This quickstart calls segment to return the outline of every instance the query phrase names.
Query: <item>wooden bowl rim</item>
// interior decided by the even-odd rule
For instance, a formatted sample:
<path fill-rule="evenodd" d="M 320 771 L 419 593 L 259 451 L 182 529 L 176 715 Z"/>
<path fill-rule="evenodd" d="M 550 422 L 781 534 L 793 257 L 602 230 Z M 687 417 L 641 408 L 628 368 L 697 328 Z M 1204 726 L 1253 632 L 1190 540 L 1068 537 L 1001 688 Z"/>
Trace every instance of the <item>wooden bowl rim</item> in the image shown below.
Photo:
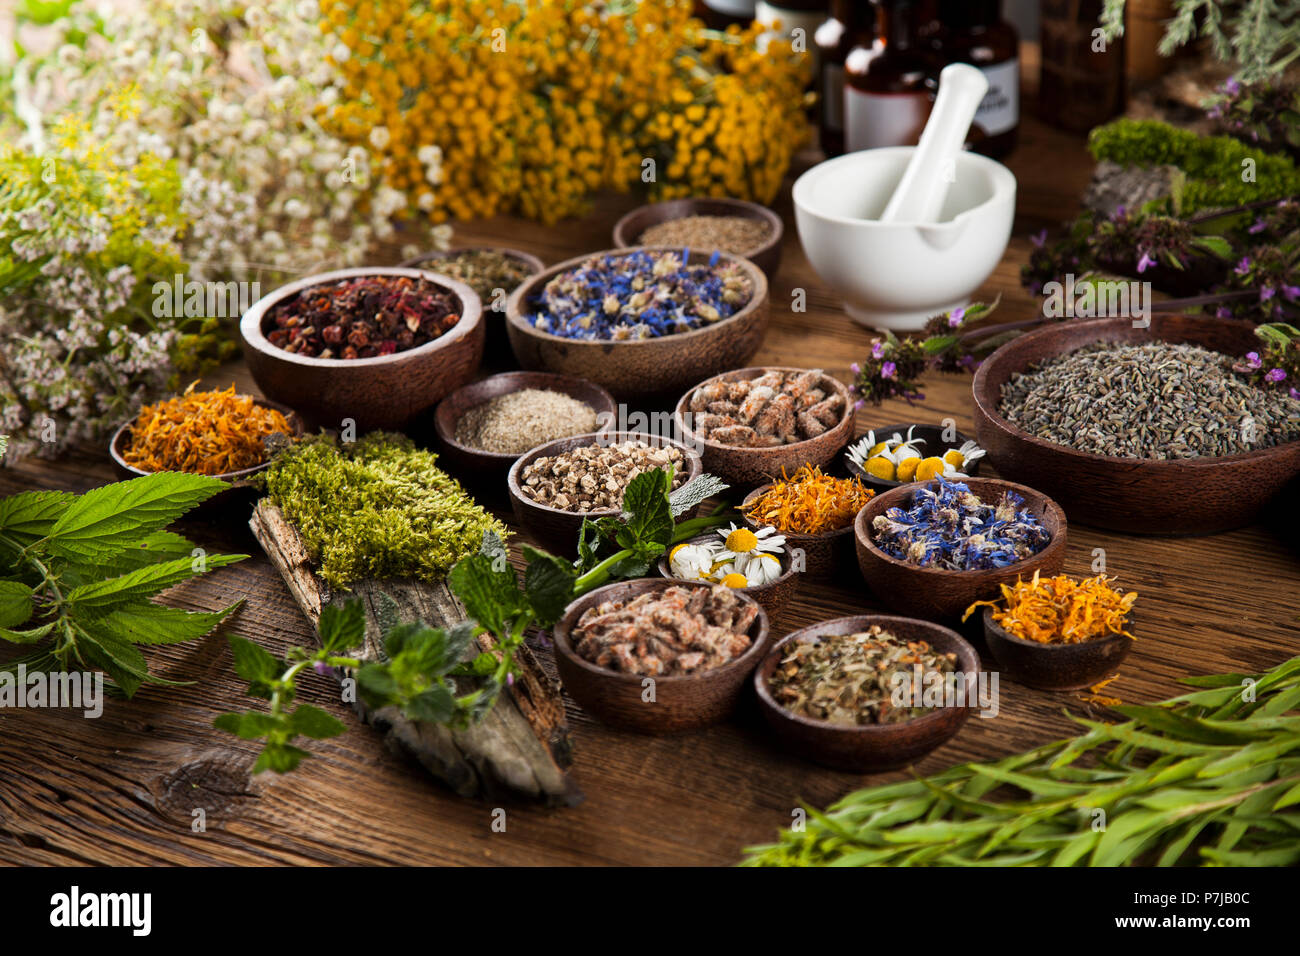
<path fill-rule="evenodd" d="M 752 596 L 767 593 L 785 583 L 798 573 L 794 568 L 790 552 L 786 550 L 779 556 L 782 572 L 778 578 L 763 585 L 740 588 L 732 588 L 732 590 Z M 656 565 L 661 575 L 667 580 L 685 583 L 698 583 L 709 584 L 714 582 L 694 582 L 678 579 L 672 574 L 669 562 L 669 553 L 665 553 L 657 560 Z M 706 531 L 692 537 L 683 543 L 698 543 L 711 539 L 713 535 L 712 531 Z"/>
<path fill-rule="evenodd" d="M 682 685 L 718 679 L 737 670 L 744 670 L 743 666 L 765 652 L 769 629 L 768 617 L 762 605 L 749 594 L 737 593 L 742 600 L 757 607 L 758 613 L 750 628 L 752 644 L 743 654 L 724 664 L 695 674 L 658 676 L 647 674 L 634 674 L 611 670 L 590 662 L 577 653 L 570 641 L 570 631 L 583 611 L 599 602 L 595 597 L 632 585 L 641 586 L 634 597 L 645 591 L 665 590 L 673 586 L 711 588 L 715 586 L 704 582 L 679 581 L 675 579 L 640 578 L 606 584 L 577 598 L 567 606 L 564 613 L 552 629 L 552 640 L 556 651 L 578 667 L 596 676 L 639 687 L 647 677 L 657 684 Z"/>
<path fill-rule="evenodd" d="M 603 411 L 615 416 L 618 405 L 608 391 L 596 383 L 581 377 L 541 371 L 512 370 L 495 374 L 464 385 L 445 396 L 435 407 L 433 416 L 436 435 L 440 440 L 464 455 L 478 457 L 485 461 L 504 464 L 520 458 L 519 454 L 485 451 L 459 442 L 454 438 L 455 427 L 460 418 L 445 428 L 443 411 L 445 407 L 449 408 L 452 400 L 462 393 L 483 387 L 486 383 L 511 378 L 525 377 L 550 379 L 554 386 L 545 386 L 549 390 L 561 391 L 570 397 L 581 399 L 566 388 L 575 384 L 591 389 L 601 400 L 603 407 L 594 409 L 597 415 L 597 434 L 601 433 L 599 416 Z M 534 386 L 523 385 L 519 388 L 492 396 L 467 407 L 466 412 L 487 401 Z"/>
<path fill-rule="evenodd" d="M 529 450 L 516 458 L 507 476 L 508 489 L 512 498 L 540 512 L 577 518 L 615 516 L 621 513 L 620 509 L 604 509 L 582 512 L 566 510 L 543 504 L 523 495 L 518 481 L 524 467 L 548 453 L 566 451 L 602 440 L 609 444 L 619 444 L 631 440 L 671 444 L 684 452 L 688 470 L 685 483 L 703 474 L 702 460 L 698 454 L 677 440 L 647 433 L 619 431 L 598 431 L 554 440 Z M 563 443 L 576 443 L 581 440 L 585 441 L 562 449 L 557 447 Z"/>
<path fill-rule="evenodd" d="M 518 260 L 526 264 L 531 270 L 530 276 L 524 280 L 545 270 L 545 264 L 538 256 L 525 251 L 509 247 L 471 244 L 472 245 L 453 246 L 445 250 L 432 250 L 409 258 L 398 264 L 404 268 L 420 268 L 421 263 L 446 259 L 461 253 L 472 252 L 495 252 Z"/>
<path fill-rule="evenodd" d="M 1035 649 L 1056 651 L 1061 649 L 1078 651 L 1085 648 L 1094 648 L 1114 643 L 1118 640 L 1129 641 L 1134 640 L 1121 633 L 1111 634 L 1081 642 L 1067 643 L 1063 642 L 1045 643 L 1024 639 L 1012 634 L 992 619 L 993 608 L 987 606 L 982 609 L 985 632 L 1014 645 Z M 1125 617 L 1124 626 L 1129 627 L 1136 619 L 1135 613 L 1130 610 Z"/>
<path fill-rule="evenodd" d="M 879 478 L 868 474 L 848 457 L 848 450 L 858 439 L 851 440 L 842 452 L 847 470 L 864 482 L 885 490 L 917 483 L 916 480 L 904 482 Z M 942 426 L 918 422 L 901 425 L 889 425 L 874 427 L 868 430 L 874 432 L 878 431 L 891 433 L 897 432 L 905 435 L 908 429 L 916 427 L 936 428 L 941 430 Z M 965 440 L 974 440 L 972 437 L 958 430 L 956 434 L 958 446 Z M 974 467 L 978 471 L 983 458 L 975 460 Z M 980 477 L 976 474 L 969 474 L 969 478 Z"/>
<path fill-rule="evenodd" d="M 652 347 L 667 342 L 690 341 L 728 327 L 750 317 L 767 303 L 769 289 L 765 273 L 748 259 L 727 253 L 718 252 L 721 258 L 734 261 L 745 271 L 752 283 L 751 299 L 732 316 L 699 328 L 646 339 L 631 339 L 622 341 L 573 339 L 538 330 L 524 318 L 524 304 L 534 292 L 561 273 L 576 267 L 590 259 L 608 256 L 625 256 L 634 250 L 681 252 L 681 248 L 662 246 L 637 246 L 603 250 L 571 258 L 527 279 L 514 290 L 507 300 L 505 314 L 509 325 L 539 339 L 577 348 L 598 348 L 607 351 L 614 348 Z M 692 251 L 691 257 L 713 255 Z"/>
<path fill-rule="evenodd" d="M 961 481 L 966 485 L 975 482 L 997 487 L 999 492 L 1010 490 L 1020 492 L 1025 499 L 1025 507 L 1029 507 L 1029 497 L 1025 492 L 1044 499 L 1042 513 L 1036 515 L 1045 527 L 1049 514 L 1059 522 L 1059 529 L 1042 549 L 1006 567 L 971 571 L 917 566 L 893 557 L 874 544 L 865 519 L 868 511 L 893 494 L 897 499 L 879 508 L 878 515 L 913 495 L 923 484 L 927 487 L 934 484 L 936 480 L 923 483 L 915 482 L 891 490 L 875 497 L 857 514 L 853 525 L 857 542 L 864 547 L 875 557 L 896 567 L 933 576 L 972 581 L 976 580 L 981 576 L 999 576 L 1014 571 L 1032 561 L 1042 561 L 1064 548 L 1068 526 L 1065 512 L 1055 500 L 1043 493 L 1028 486 L 996 478 L 970 478 Z M 971 491 L 976 493 L 985 504 L 989 503 L 977 489 L 972 486 Z"/>
<path fill-rule="evenodd" d="M 808 542 L 827 542 L 847 535 L 853 531 L 858 515 L 880 495 L 873 493 L 873 497 L 859 511 L 853 521 L 841 528 L 814 534 L 776 530 L 789 540 Z M 741 516 L 750 527 L 755 529 L 768 526 L 761 525 L 749 517 L 747 513 L 749 504 L 761 494 L 771 489 L 776 482 L 769 482 L 750 491 L 743 500 L 739 509 Z"/>
<path fill-rule="evenodd" d="M 1165 471 L 1184 468 L 1207 468 L 1222 464 L 1249 462 L 1295 452 L 1300 440 L 1225 456 L 1202 456 L 1195 458 L 1165 460 L 1103 455 L 1050 442 L 1032 435 L 1003 417 L 999 411 L 1000 401 L 985 401 L 986 393 L 991 393 L 990 370 L 1017 359 L 1007 376 L 1025 371 L 1030 363 L 1017 361 L 1026 344 L 1060 335 L 1065 331 L 1097 331 L 1096 339 L 1105 342 L 1121 342 L 1120 338 L 1108 338 L 1106 333 L 1133 329 L 1130 319 L 1101 318 L 1086 320 L 1072 320 L 1066 325 L 1050 325 L 1024 334 L 1002 345 L 980 364 L 972 379 L 972 394 L 975 405 L 991 425 L 1018 441 L 1031 445 L 1037 450 L 1063 456 L 1076 464 L 1098 464 L 1134 466 Z M 1177 318 L 1210 326 L 1241 328 L 1243 320 L 1169 313 L 1161 318 Z M 1075 351 L 1078 347 L 1056 351 L 1037 362 L 1047 361 Z M 1150 342 L 1168 341 L 1152 334 Z M 1192 339 L 1186 344 L 1199 344 Z"/>
<path fill-rule="evenodd" d="M 972 645 L 953 629 L 921 618 L 912 618 L 901 615 L 868 614 L 846 616 L 825 620 L 793 631 L 773 645 L 755 670 L 753 679 L 756 692 L 762 702 L 783 719 L 815 731 L 886 737 L 898 733 L 901 729 L 922 726 L 924 721 L 935 723 L 950 715 L 949 711 L 963 708 L 938 708 L 929 713 L 888 724 L 845 725 L 801 716 L 791 712 L 772 697 L 765 674 L 769 660 L 778 659 L 783 647 L 795 640 L 816 640 L 820 638 L 855 633 L 868 630 L 872 624 L 878 624 L 887 631 L 890 623 L 903 623 L 922 626 L 929 631 L 943 634 L 952 640 L 959 658 L 960 672 L 977 676 L 981 671 L 979 656 Z M 840 626 L 848 629 L 832 633 L 825 629 Z M 926 638 L 933 648 L 933 642 Z"/>
<path fill-rule="evenodd" d="M 815 369 L 778 366 L 752 366 L 718 373 L 705 379 L 688 389 L 677 402 L 673 415 L 678 428 L 694 442 L 711 450 L 728 454 L 753 452 L 771 455 L 788 453 L 822 440 L 847 422 L 853 422 L 856 414 L 851 396 L 846 385 L 825 370 L 820 370 L 823 379 L 832 382 L 835 389 L 845 400 L 845 410 L 840 419 L 821 435 L 784 445 L 767 448 L 755 448 L 723 444 L 701 436 L 686 424 L 683 407 L 691 395 L 700 388 L 716 380 L 739 381 L 755 378 L 769 371 L 796 372 L 811 371 Z"/>
<path fill-rule="evenodd" d="M 119 444 L 125 441 L 127 434 L 137 419 L 138 415 L 119 426 L 114 432 L 109 442 L 110 455 L 116 465 L 127 472 L 139 476 L 145 476 L 160 473 L 147 471 L 127 463 L 119 448 Z M 304 432 L 304 427 L 301 417 L 291 407 L 275 401 L 258 396 L 246 396 L 253 398 L 254 403 L 280 412 L 286 418 L 291 430 L 291 438 L 295 440 L 301 438 Z M 261 471 L 269 467 L 271 458 L 260 464 L 231 472 L 209 476 L 225 481 L 233 482 Z"/>
<path fill-rule="evenodd" d="M 696 215 L 712 215 L 712 213 L 688 211 L 709 205 L 720 206 L 730 209 L 739 217 L 768 222 L 772 229 L 769 239 L 760 246 L 752 250 L 743 257 L 751 261 L 771 252 L 781 244 L 784 234 L 784 222 L 774 210 L 762 204 L 729 197 L 717 197 L 695 196 L 642 204 L 620 217 L 612 231 L 612 240 L 616 248 L 625 249 L 634 248 L 642 245 L 636 241 L 651 226 Z M 642 228 L 634 238 L 627 235 L 636 219 L 668 205 L 680 205 L 689 210 L 682 215 L 674 215 L 659 219 Z"/>
<path fill-rule="evenodd" d="M 313 274 L 285 284 L 271 291 L 255 302 L 241 318 L 239 330 L 245 344 L 264 355 L 289 364 L 312 368 L 368 368 L 396 363 L 427 356 L 471 335 L 483 320 L 482 304 L 477 294 L 465 283 L 429 270 L 400 267 L 355 267 Z M 374 275 L 405 276 L 429 280 L 455 294 L 460 300 L 462 306 L 460 318 L 452 328 L 437 338 L 420 346 L 386 355 L 352 359 L 308 357 L 286 351 L 270 343 L 262 329 L 264 318 L 271 308 L 283 300 L 307 288 L 339 280 Z"/>

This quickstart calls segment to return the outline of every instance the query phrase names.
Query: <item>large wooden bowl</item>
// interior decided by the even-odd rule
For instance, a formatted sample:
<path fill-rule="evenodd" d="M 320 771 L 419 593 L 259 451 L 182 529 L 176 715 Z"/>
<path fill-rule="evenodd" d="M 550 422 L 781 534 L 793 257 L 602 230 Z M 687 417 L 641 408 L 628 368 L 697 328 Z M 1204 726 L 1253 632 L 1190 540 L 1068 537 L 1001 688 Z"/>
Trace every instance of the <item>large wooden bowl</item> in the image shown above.
<path fill-rule="evenodd" d="M 606 724 L 645 733 L 662 734 L 679 732 L 719 722 L 733 711 L 749 676 L 766 652 L 769 633 L 767 616 L 760 605 L 742 592 L 736 593 L 742 602 L 758 605 L 758 613 L 750 628 L 751 646 L 743 655 L 721 666 L 696 675 L 654 677 L 654 701 L 645 700 L 647 676 L 605 669 L 579 656 L 574 649 L 571 634 L 584 610 L 606 600 L 629 600 L 643 593 L 665 590 L 673 586 L 708 587 L 712 585 L 657 579 L 642 579 L 605 585 L 572 602 L 553 630 L 556 666 L 565 689 L 582 708 Z"/>
<path fill-rule="evenodd" d="M 458 281 L 423 270 L 394 267 L 367 267 L 338 270 L 309 276 L 280 287 L 257 301 L 241 318 L 240 329 L 246 361 L 258 387 L 267 397 L 298 410 L 310 427 L 341 428 L 346 419 L 354 422 L 357 430 L 400 429 L 473 377 L 483 355 L 484 333 L 480 300 L 470 287 Z M 452 292 L 461 302 L 461 318 L 454 327 L 437 339 L 417 347 L 389 355 L 347 360 L 301 356 L 272 345 L 266 337 L 268 313 L 276 304 L 310 286 L 366 275 L 392 275 L 427 279 Z"/>
<path fill-rule="evenodd" d="M 757 203 L 729 198 L 696 197 L 670 200 L 641 206 L 624 215 L 616 224 L 613 231 L 613 241 L 617 248 L 629 248 L 641 245 L 640 238 L 647 229 L 667 221 L 697 216 L 738 217 L 767 223 L 770 230 L 768 241 L 744 256 L 762 269 L 769 279 L 775 275 L 779 266 L 784 227 L 782 219 L 770 209 Z"/>
<path fill-rule="evenodd" d="M 679 399 L 674 414 L 676 424 L 690 445 L 700 450 L 705 471 L 718 476 L 734 487 L 742 489 L 773 481 L 784 474 L 792 474 L 807 463 L 821 468 L 831 462 L 850 440 L 854 432 L 855 411 L 852 397 L 845 385 L 829 374 L 822 374 L 822 387 L 841 395 L 845 410 L 837 424 L 819 436 L 790 444 L 768 448 L 751 448 L 728 445 L 700 437 L 690 426 L 689 398 L 697 389 L 715 381 L 732 382 L 756 378 L 769 371 L 802 372 L 806 369 L 785 367 L 755 367 L 721 373 L 693 386 Z"/>
<path fill-rule="evenodd" d="M 1038 488 L 1056 499 L 1074 522 L 1127 533 L 1182 535 L 1205 534 L 1232 529 L 1251 522 L 1300 470 L 1300 441 L 1230 456 L 1158 461 L 1105 456 L 1056 445 L 1032 436 L 1003 417 L 999 412 L 1002 386 L 1028 366 L 1097 342 L 1142 343 L 1160 340 L 1193 344 L 1238 357 L 1259 346 L 1250 323 L 1240 320 L 1154 314 L 1149 329 L 1134 328 L 1128 319 L 1073 320 L 1031 332 L 1001 347 L 980 366 L 973 383 L 977 439 L 1000 474 Z"/>
<path fill-rule="evenodd" d="M 776 702 L 771 693 L 770 680 L 790 642 L 816 641 L 825 636 L 860 633 L 876 625 L 905 641 L 926 640 L 936 652 L 957 654 L 957 672 L 977 680 L 980 671 L 978 653 L 953 630 L 925 621 L 885 615 L 863 615 L 833 619 L 795 631 L 772 647 L 754 674 L 754 684 L 763 714 L 778 739 L 788 749 L 816 763 L 851 772 L 878 772 L 907 766 L 939 747 L 958 732 L 973 710 L 969 705 L 934 708 L 933 712 L 894 724 L 866 725 L 843 725 L 796 715 Z"/>
<path fill-rule="evenodd" d="M 584 378 L 606 388 L 619 400 L 645 400 L 675 397 L 692 384 L 724 370 L 744 366 L 760 347 L 767 325 L 769 313 L 767 281 L 762 271 L 748 260 L 722 254 L 722 258 L 735 260 L 748 275 L 753 291 L 750 302 L 731 317 L 694 330 L 649 339 L 622 341 L 586 341 L 566 338 L 537 330 L 526 317 L 534 311 L 533 301 L 550 280 L 595 256 L 623 256 L 630 250 L 609 250 L 567 260 L 532 278 L 516 289 L 507 302 L 507 330 L 516 358 L 524 369 L 554 372 Z M 707 262 L 709 253 L 691 253 L 690 264 Z M 676 252 L 681 250 L 646 246 Z"/>
<path fill-rule="evenodd" d="M 858 514 L 854 527 L 858 566 L 863 578 L 880 601 L 901 613 L 938 621 L 957 621 L 975 601 L 1000 596 L 1001 584 L 1012 584 L 1019 578 L 1030 579 L 1037 570 L 1047 577 L 1059 573 L 1063 565 L 1066 550 L 1067 530 L 1066 517 L 1060 506 L 1042 493 L 1019 484 L 989 478 L 970 478 L 962 481 L 985 503 L 995 503 L 1005 490 L 1015 491 L 1024 498 L 1023 507 L 1038 517 L 1050 536 L 1049 542 L 1041 551 L 1005 568 L 988 570 L 966 571 L 916 566 L 887 554 L 875 544 L 871 532 L 873 519 L 893 507 L 909 507 L 916 490 L 931 486 L 934 482 L 905 485 L 875 497 Z"/>
<path fill-rule="evenodd" d="M 552 456 L 599 442 L 609 445 L 638 440 L 654 447 L 675 446 L 683 452 L 687 470 L 685 482 L 703 473 L 699 455 L 683 444 L 664 437 L 638 432 L 610 432 L 606 431 L 556 440 L 533 449 L 518 458 L 510 468 L 507 477 L 507 486 L 516 520 L 525 532 L 542 544 L 565 556 L 576 556 L 578 539 L 584 519 L 619 515 L 619 509 L 603 509 L 585 512 L 570 511 L 539 503 L 523 493 L 521 486 L 524 470 L 537 459 Z"/>
<path fill-rule="evenodd" d="M 1091 687 L 1114 674 L 1131 649 L 1134 640 L 1122 634 L 1112 634 L 1077 643 L 1043 643 L 1024 639 L 1011 634 L 993 619 L 993 609 L 985 606 L 983 618 L 985 641 L 1006 676 L 1026 686 L 1049 690 L 1067 690 Z M 1126 616 L 1125 627 L 1132 632 L 1135 616 L 1131 610 Z"/>

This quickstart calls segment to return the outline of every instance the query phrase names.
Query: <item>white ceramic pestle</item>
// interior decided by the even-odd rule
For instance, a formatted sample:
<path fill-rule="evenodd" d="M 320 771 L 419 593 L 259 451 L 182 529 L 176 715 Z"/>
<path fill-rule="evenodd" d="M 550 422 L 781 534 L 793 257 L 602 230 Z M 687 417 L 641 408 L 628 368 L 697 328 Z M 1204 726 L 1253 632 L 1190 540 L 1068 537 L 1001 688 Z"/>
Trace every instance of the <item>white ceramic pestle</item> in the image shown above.
<path fill-rule="evenodd" d="M 956 161 L 978 107 L 988 89 L 988 80 L 981 71 L 967 64 L 955 63 L 947 66 L 941 71 L 938 93 L 930 116 L 902 177 L 880 217 L 880 222 L 936 223 L 954 177 Z"/>

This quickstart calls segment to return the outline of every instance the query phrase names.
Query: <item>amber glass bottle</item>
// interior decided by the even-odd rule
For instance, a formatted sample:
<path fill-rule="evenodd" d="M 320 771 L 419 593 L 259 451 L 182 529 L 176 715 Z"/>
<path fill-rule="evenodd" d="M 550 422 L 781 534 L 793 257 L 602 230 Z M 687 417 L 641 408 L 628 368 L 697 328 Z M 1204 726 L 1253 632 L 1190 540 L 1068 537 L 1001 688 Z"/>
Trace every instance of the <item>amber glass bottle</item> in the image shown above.
<path fill-rule="evenodd" d="M 954 62 L 968 63 L 980 69 L 988 79 L 989 89 L 977 111 L 972 134 L 972 149 L 990 156 L 1002 156 L 1014 148 L 1018 134 L 1020 105 L 1019 88 L 1019 38 L 1015 28 L 1001 18 L 1000 0 L 939 0 L 939 29 L 931 36 L 930 45 L 937 69 Z"/>
<path fill-rule="evenodd" d="M 848 54 L 856 46 L 869 46 L 874 36 L 875 10 L 869 0 L 832 0 L 830 17 L 818 28 L 815 37 L 820 66 L 820 79 L 818 84 L 820 141 L 823 151 L 828 158 L 844 153 L 844 68 Z"/>
<path fill-rule="evenodd" d="M 734 24 L 744 27 L 749 25 L 754 20 L 756 0 L 694 0 L 694 14 L 701 19 L 712 29 L 725 30 L 727 26 Z"/>
<path fill-rule="evenodd" d="M 928 67 L 916 35 L 917 3 L 913 0 L 872 0 L 876 10 L 876 35 L 869 44 L 855 46 L 847 55 L 845 65 L 844 114 L 846 149 L 850 151 L 887 146 L 915 145 L 928 118 L 932 100 L 926 85 Z"/>

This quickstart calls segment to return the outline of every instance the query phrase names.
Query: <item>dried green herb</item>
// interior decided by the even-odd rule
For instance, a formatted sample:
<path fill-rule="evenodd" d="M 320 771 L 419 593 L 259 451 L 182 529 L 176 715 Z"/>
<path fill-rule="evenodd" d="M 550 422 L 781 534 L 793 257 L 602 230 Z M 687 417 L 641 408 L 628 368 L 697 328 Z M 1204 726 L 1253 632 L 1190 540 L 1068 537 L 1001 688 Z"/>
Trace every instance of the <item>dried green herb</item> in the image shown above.
<path fill-rule="evenodd" d="M 339 444 L 324 436 L 308 439 L 279 454 L 266 474 L 265 483 L 270 498 L 300 534 L 322 580 L 339 588 L 357 580 L 411 577 L 427 581 L 442 580 L 459 560 L 477 552 L 486 531 L 506 538 L 508 529 L 474 502 L 457 481 L 435 466 L 436 454 L 418 449 L 404 436 L 374 432 L 353 443 Z"/>

